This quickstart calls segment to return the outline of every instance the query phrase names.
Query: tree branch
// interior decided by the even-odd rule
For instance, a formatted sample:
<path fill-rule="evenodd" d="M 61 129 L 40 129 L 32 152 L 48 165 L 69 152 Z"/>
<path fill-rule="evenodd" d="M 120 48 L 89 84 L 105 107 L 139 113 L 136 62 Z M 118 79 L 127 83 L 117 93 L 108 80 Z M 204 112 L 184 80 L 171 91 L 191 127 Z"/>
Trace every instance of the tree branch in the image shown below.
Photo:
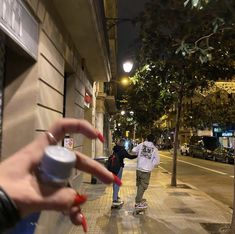
<path fill-rule="evenodd" d="M 196 41 L 195 42 L 194 44 L 196 44 L 194 45 L 198 47 L 197 43 L 198 45 L 198 41 L 199 42 L 204 39 L 208 40 L 207 41 L 207 46 L 209 46 L 209 38 L 216 33 L 211 33 L 211 34 L 204 36 L 200 38 Z"/>

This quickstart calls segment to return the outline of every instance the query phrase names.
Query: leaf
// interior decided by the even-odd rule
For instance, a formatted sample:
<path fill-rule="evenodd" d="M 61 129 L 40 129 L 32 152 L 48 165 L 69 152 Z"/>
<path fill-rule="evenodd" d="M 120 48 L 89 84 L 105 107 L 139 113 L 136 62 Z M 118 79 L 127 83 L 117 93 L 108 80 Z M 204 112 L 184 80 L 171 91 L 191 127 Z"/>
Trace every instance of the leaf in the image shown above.
<path fill-rule="evenodd" d="M 199 6 L 199 0 L 192 0 L 192 4 L 194 8 L 195 7 L 199 8 L 198 4 Z"/>
<path fill-rule="evenodd" d="M 200 55 L 199 58 L 200 62 L 203 63 L 204 63 L 204 56 Z"/>
<path fill-rule="evenodd" d="M 177 54 L 182 50 L 182 46 L 179 46 L 175 52 L 175 54 Z"/>
<path fill-rule="evenodd" d="M 215 24 L 213 29 L 213 33 L 217 32 L 218 26 L 218 24 Z"/>
<path fill-rule="evenodd" d="M 188 4 L 190 0 L 186 0 L 184 3 L 184 7 L 186 7 Z"/>

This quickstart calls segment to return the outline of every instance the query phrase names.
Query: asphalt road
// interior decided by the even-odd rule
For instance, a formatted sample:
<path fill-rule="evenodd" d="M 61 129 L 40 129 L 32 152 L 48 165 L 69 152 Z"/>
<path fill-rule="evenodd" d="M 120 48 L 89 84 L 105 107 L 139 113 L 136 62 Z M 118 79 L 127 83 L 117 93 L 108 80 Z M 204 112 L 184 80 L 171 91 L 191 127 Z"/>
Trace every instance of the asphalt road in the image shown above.
<path fill-rule="evenodd" d="M 234 165 L 233 165 L 196 158 L 193 158 L 189 156 L 184 156 L 178 155 L 177 164 L 177 179 L 181 180 L 182 182 L 190 184 L 194 186 L 208 194 L 208 195 L 232 208 L 233 206 L 233 189 L 234 169 Z M 160 151 L 160 155 L 161 159 L 160 167 L 171 173 L 172 169 L 172 154 L 168 151 Z"/>

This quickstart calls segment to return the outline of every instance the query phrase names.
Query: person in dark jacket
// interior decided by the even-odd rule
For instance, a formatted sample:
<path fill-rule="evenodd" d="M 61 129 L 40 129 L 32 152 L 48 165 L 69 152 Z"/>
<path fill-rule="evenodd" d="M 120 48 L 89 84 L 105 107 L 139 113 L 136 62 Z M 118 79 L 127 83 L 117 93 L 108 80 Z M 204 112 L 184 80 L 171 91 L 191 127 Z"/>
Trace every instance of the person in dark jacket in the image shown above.
<path fill-rule="evenodd" d="M 120 164 L 121 166 L 117 175 L 117 176 L 120 180 L 122 178 L 122 174 L 124 166 L 124 158 L 134 159 L 137 158 L 137 155 L 132 155 L 127 152 L 124 146 L 125 142 L 125 139 L 119 139 L 116 144 L 113 148 L 113 152 L 119 157 Z M 119 206 L 123 204 L 123 202 L 118 196 L 119 191 L 120 187 L 120 186 L 114 183 L 113 186 L 113 206 Z"/>

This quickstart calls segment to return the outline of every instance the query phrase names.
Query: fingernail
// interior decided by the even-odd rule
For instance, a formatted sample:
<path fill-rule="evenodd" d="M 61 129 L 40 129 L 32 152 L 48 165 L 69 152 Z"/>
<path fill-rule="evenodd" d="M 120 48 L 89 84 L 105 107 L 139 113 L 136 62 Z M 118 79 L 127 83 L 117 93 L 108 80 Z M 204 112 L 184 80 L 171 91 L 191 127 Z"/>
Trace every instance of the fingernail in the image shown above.
<path fill-rule="evenodd" d="M 98 139 L 102 142 L 106 141 L 105 140 L 103 135 L 99 132 L 97 134 Z"/>
<path fill-rule="evenodd" d="M 114 174 L 113 175 L 114 179 L 114 183 L 115 183 L 120 186 L 122 185 L 122 181 Z"/>
<path fill-rule="evenodd" d="M 81 222 L 83 229 L 84 232 L 87 232 L 88 226 L 87 227 L 87 222 L 85 217 L 82 213 L 81 216 L 82 221 Z"/>
<path fill-rule="evenodd" d="M 87 196 L 85 195 L 83 195 L 77 194 L 74 199 L 74 204 L 77 205 L 81 205 L 83 203 L 87 200 Z"/>

